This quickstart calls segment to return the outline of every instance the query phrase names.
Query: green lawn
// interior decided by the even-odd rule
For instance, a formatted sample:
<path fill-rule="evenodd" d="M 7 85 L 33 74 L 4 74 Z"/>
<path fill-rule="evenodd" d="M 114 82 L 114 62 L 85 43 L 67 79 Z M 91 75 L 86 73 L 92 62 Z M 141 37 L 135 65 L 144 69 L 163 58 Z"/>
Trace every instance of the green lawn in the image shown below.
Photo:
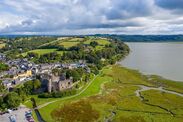
<path fill-rule="evenodd" d="M 57 52 L 57 53 L 62 55 L 63 53 L 63 51 L 57 51 L 57 49 L 38 49 L 29 51 L 30 52 L 39 53 L 37 54 L 41 55 L 53 52 Z M 21 54 L 24 56 L 26 56 L 28 52 L 24 53 Z"/>

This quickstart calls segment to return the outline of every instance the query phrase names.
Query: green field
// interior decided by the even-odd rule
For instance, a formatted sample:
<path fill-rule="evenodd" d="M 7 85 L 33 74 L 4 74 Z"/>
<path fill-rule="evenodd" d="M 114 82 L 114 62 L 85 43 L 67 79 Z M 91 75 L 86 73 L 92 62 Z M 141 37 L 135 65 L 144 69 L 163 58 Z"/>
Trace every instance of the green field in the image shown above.
<path fill-rule="evenodd" d="M 135 91 L 141 89 L 137 85 L 141 84 L 146 86 L 157 87 L 157 84 L 156 84 L 150 80 L 145 76 L 135 70 L 130 70 L 126 68 L 120 67 L 116 65 L 116 66 L 105 67 L 101 73 L 88 85 L 82 93 L 72 97 L 52 99 L 42 99 L 36 98 L 38 105 L 43 105 L 48 102 L 58 100 L 45 106 L 39 109 L 40 113 L 46 121 L 53 122 L 57 119 L 62 119 L 58 117 L 65 117 L 63 118 L 66 122 L 70 116 L 70 115 L 74 114 L 73 118 L 79 116 L 82 120 L 86 120 L 87 115 L 83 114 L 74 110 L 75 106 L 75 105 L 79 105 L 89 107 L 88 111 L 81 106 L 81 111 L 88 112 L 94 112 L 98 114 L 95 117 L 93 114 L 91 120 L 104 121 L 111 119 L 116 122 L 149 122 L 153 121 L 162 122 L 182 122 L 183 118 L 183 97 L 172 94 L 166 93 L 154 90 L 148 90 L 141 93 L 145 100 L 141 100 L 140 97 L 136 96 Z M 166 89 L 170 89 L 169 88 L 169 81 L 163 80 L 162 85 L 166 85 Z M 55 113 L 59 111 L 63 116 L 56 116 Z M 170 88 L 176 90 L 176 85 L 170 86 Z M 168 110 L 169 110 L 176 114 L 173 117 Z M 183 89 L 183 85 L 178 87 Z M 115 111 L 115 115 L 111 114 Z M 62 107 L 64 110 L 66 111 L 62 111 Z M 75 111 L 77 113 L 71 113 Z M 69 107 L 73 105 L 74 107 Z"/>
<path fill-rule="evenodd" d="M 96 41 L 100 44 L 96 46 L 95 49 L 95 50 L 99 50 L 103 49 L 106 44 L 110 44 L 110 42 L 108 40 L 104 39 L 89 39 L 84 41 L 84 39 L 82 38 L 71 38 L 67 37 L 69 38 L 59 38 L 56 40 L 49 43 L 46 43 L 40 46 L 40 48 L 43 46 L 50 45 L 48 44 L 53 45 L 51 44 L 56 45 L 60 45 L 66 47 L 64 48 L 69 48 L 73 46 L 75 46 L 83 42 L 85 44 L 90 44 L 90 42 L 95 41 Z M 63 51 L 57 51 L 57 49 L 37 49 L 29 51 L 21 54 L 24 56 L 26 56 L 28 52 L 32 52 L 37 53 L 40 55 L 47 54 L 47 53 L 56 52 L 60 54 L 63 54 Z M 2 48 L 4 45 L 5 44 L 0 44 L 0 48 Z M 91 46 L 88 48 L 92 48 Z"/>
<path fill-rule="evenodd" d="M 61 45 L 65 47 L 65 48 L 69 48 L 73 46 L 75 46 L 80 43 L 83 39 L 84 38 L 70 38 L 66 39 L 60 40 L 59 45 Z"/>
<path fill-rule="evenodd" d="M 33 52 L 38 54 L 41 55 L 53 52 L 57 52 L 57 53 L 62 55 L 63 53 L 63 51 L 57 51 L 57 49 L 35 49 L 37 50 L 33 50 L 29 51 L 29 52 Z M 26 56 L 28 52 L 25 52 L 27 53 L 22 53 L 23 56 Z"/>
<path fill-rule="evenodd" d="M 5 43 L 0 43 L 0 49 L 4 47 L 5 45 Z"/>
<path fill-rule="evenodd" d="M 90 39 L 86 41 L 85 40 L 84 44 L 90 44 L 90 42 L 94 41 L 98 42 L 99 45 L 103 45 L 110 44 L 110 42 L 108 40 L 104 39 Z"/>
<path fill-rule="evenodd" d="M 69 48 L 73 46 L 75 46 L 81 42 L 75 41 L 76 42 L 70 41 L 64 41 L 66 42 L 62 42 L 58 44 L 61 45 L 65 47 L 65 48 Z"/>
<path fill-rule="evenodd" d="M 67 41 L 71 42 L 79 42 L 83 41 L 83 38 L 72 38 Z"/>

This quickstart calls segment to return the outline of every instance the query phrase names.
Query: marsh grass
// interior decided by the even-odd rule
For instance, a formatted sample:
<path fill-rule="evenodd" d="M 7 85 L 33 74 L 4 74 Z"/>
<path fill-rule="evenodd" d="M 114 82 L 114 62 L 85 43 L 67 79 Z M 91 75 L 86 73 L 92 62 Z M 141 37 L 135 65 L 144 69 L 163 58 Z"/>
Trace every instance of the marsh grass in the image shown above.
<path fill-rule="evenodd" d="M 148 90 L 141 93 L 145 100 L 141 100 L 135 93 L 136 89 L 137 90 L 141 88 L 135 85 L 140 84 L 144 84 L 142 85 L 157 87 L 158 85 L 149 80 L 149 77 L 143 75 L 136 70 L 132 70 L 116 65 L 113 66 L 105 67 L 102 72 L 84 92 L 80 95 L 76 97 L 70 99 L 64 100 L 60 100 L 44 107 L 39 109 L 41 114 L 44 118 L 46 120 L 50 122 L 59 121 L 60 118 L 66 120 L 70 118 L 74 121 L 85 121 L 89 118 L 94 121 L 104 121 L 110 118 L 113 112 L 116 114 L 112 117 L 112 121 L 117 122 L 149 122 L 153 121 L 162 122 L 182 122 L 183 118 L 183 98 L 175 95 L 154 90 Z M 166 85 L 166 88 L 180 89 L 176 83 L 172 83 L 176 85 L 170 85 L 170 82 L 163 81 L 163 84 Z M 156 106 L 162 106 L 162 107 L 175 113 L 175 116 L 172 116 L 168 111 Z M 81 112 L 77 112 L 78 108 L 79 109 L 84 112 L 81 116 Z M 87 115 L 91 112 L 91 116 Z M 73 119 L 71 115 L 74 115 Z"/>

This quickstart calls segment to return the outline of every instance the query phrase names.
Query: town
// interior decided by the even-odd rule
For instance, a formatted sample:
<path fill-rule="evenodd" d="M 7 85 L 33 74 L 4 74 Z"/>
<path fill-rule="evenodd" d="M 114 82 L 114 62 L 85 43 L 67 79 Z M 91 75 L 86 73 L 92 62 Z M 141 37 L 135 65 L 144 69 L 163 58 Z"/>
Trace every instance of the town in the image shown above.
<path fill-rule="evenodd" d="M 59 63 L 41 64 L 36 64 L 27 60 L 26 58 L 23 59 L 7 60 L 4 54 L 0 54 L 0 61 L 4 62 L 4 64 L 8 65 L 9 69 L 0 73 L 0 76 L 2 83 L 8 91 L 10 91 L 15 87 L 26 82 L 26 81 L 35 80 L 38 75 L 40 76 L 41 84 L 45 84 L 46 82 L 47 91 L 50 92 L 54 90 L 54 89 L 60 91 L 65 90 L 72 87 L 72 77 L 71 77 L 68 79 L 66 79 L 66 76 L 56 76 L 51 72 L 55 69 L 71 69 L 84 68 L 88 74 L 89 72 L 90 74 L 90 68 L 86 65 L 85 61 L 83 61 L 81 60 L 75 63 L 69 63 L 65 64 Z"/>
<path fill-rule="evenodd" d="M 36 91 L 37 95 L 39 93 L 49 92 L 47 93 L 56 92 L 60 92 L 68 89 L 72 89 L 72 87 L 74 87 L 74 82 L 72 77 L 66 78 L 65 74 L 60 75 L 57 73 L 53 73 L 54 69 L 61 70 L 69 70 L 81 68 L 85 69 L 85 73 L 90 73 L 90 68 L 86 65 L 85 61 L 80 60 L 80 61 L 73 63 L 60 63 L 40 64 L 36 64 L 32 62 L 28 61 L 29 60 L 25 58 L 23 59 L 7 60 L 5 55 L 4 54 L 0 54 L 0 62 L 9 67 L 10 68 L 6 71 L 2 71 L 0 74 L 0 80 L 2 81 L 1 85 L 3 85 L 6 92 L 3 93 L 5 93 L 10 92 L 17 88 L 17 87 L 22 85 L 28 81 L 32 81 L 36 80 L 38 76 L 41 83 L 40 87 Z M 15 109 L 13 108 L 8 110 L 8 113 L 12 113 L 11 114 L 8 118 L 9 118 L 11 122 L 18 120 L 16 119 L 21 120 L 23 119 L 22 115 L 18 116 L 20 118 L 16 118 L 17 114 L 13 114 L 15 110 L 21 111 L 19 112 L 25 111 L 25 117 L 28 122 L 34 122 L 34 120 L 32 116 L 32 111 L 28 109 L 23 106 L 24 107 L 19 107 Z M 1 115 L 5 116 L 8 114 L 4 114 L 7 112 L 0 112 Z M 0 94 L 1 97 L 5 94 Z M 77 84 L 76 80 L 75 84 Z"/>
<path fill-rule="evenodd" d="M 29 108 L 33 108 L 33 113 L 37 113 L 36 114 L 38 118 L 43 118 L 39 114 L 38 107 L 39 101 L 44 101 L 46 102 L 48 98 L 52 99 L 69 97 L 76 96 L 82 93 L 92 82 L 100 73 L 103 67 L 114 64 L 129 53 L 129 47 L 122 42 L 115 39 L 106 38 L 90 36 L 84 37 L 56 37 L 44 36 L 46 37 L 38 36 L 29 37 L 24 37 L 8 39 L 4 38 L 0 40 L 3 45 L 0 49 L 0 114 L 5 117 L 1 117 L 0 122 L 8 119 L 13 120 L 17 120 L 21 121 L 25 119 L 30 122 L 34 121 L 35 115 L 33 118 L 32 112 Z M 14 114 L 17 110 L 20 115 Z M 23 112 L 25 116 L 22 116 Z"/>

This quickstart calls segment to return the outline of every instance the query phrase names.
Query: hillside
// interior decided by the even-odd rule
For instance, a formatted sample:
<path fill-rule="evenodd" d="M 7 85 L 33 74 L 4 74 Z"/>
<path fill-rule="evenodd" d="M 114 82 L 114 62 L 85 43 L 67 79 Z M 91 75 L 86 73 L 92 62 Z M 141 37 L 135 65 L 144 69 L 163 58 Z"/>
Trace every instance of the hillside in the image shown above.
<path fill-rule="evenodd" d="M 101 34 L 95 36 L 100 36 L 105 37 L 117 39 L 127 42 L 183 42 L 183 35 L 109 35 L 111 34 L 107 35 L 99 35 Z"/>

